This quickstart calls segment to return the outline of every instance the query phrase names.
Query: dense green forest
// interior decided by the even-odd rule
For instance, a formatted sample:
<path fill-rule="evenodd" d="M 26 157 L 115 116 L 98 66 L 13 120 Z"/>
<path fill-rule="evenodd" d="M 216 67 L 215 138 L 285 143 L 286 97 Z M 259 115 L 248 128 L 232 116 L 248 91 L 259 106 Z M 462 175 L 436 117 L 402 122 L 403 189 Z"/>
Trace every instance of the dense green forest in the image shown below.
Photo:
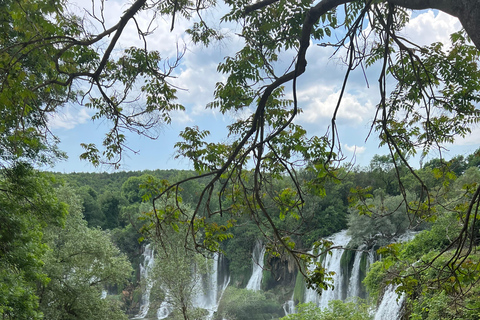
<path fill-rule="evenodd" d="M 478 1 L 358 0 L 110 0 L 1 0 L 0 5 L 0 313 L 1 319 L 126 319 L 136 315 L 176 319 L 304 319 L 372 319 L 371 307 L 380 310 L 386 295 L 403 302 L 397 316 L 406 319 L 478 319 L 480 307 L 479 267 L 480 149 L 445 160 L 444 150 L 468 140 L 478 147 L 477 129 L 480 122 L 480 5 Z M 102 173 L 55 173 L 48 169 L 69 157 L 59 146 L 69 147 L 72 137 L 81 138 L 79 158 L 98 168 L 106 166 L 119 171 L 128 155 L 140 153 L 132 142 L 137 137 L 156 140 L 161 129 L 174 121 L 191 124 L 177 131 L 173 159 L 183 159 L 193 171 L 167 170 Z M 323 310 L 305 298 L 312 293 L 327 295 L 342 286 L 335 276 L 352 273 L 355 267 L 362 280 L 355 301 L 335 299 Z M 433 16 L 445 15 L 457 26 L 448 30 L 448 37 L 432 33 L 407 36 L 404 32 L 412 29 L 411 20 L 429 8 Z M 355 167 L 343 150 L 352 148 L 343 140 L 359 133 L 386 155 L 372 155 L 369 167 Z M 229 278 L 214 310 L 203 308 L 198 299 L 209 274 L 219 273 L 219 265 Z M 102 134 L 85 133 L 60 136 L 56 128 L 73 129 L 87 120 L 96 123 Z M 200 107 L 212 118 L 222 118 L 222 131 L 212 121 L 201 122 Z M 325 262 L 338 256 L 340 272 L 331 272 Z M 332 237 L 350 238 L 339 251 Z M 296 313 L 286 312 L 286 300 L 296 307 Z M 250 284 L 255 273 L 261 281 Z M 165 155 L 160 145 L 157 157 Z M 373 82 L 376 92 L 367 91 Z M 260 254 L 255 265 L 251 257 Z"/>

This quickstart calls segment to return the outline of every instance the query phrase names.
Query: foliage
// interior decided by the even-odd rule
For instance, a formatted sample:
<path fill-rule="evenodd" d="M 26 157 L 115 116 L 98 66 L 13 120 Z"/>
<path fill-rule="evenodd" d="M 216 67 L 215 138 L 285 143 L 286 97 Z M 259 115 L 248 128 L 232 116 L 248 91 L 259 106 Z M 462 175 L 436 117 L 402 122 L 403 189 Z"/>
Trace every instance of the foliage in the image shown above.
<path fill-rule="evenodd" d="M 40 319 L 43 315 L 38 309 L 38 300 L 36 291 L 37 285 L 46 285 L 49 281 L 48 274 L 43 270 L 45 253 L 49 250 L 44 238 L 45 227 L 49 226 L 61 228 L 66 214 L 66 206 L 57 201 L 51 185 L 53 181 L 47 176 L 32 169 L 30 165 L 23 163 L 17 163 L 12 168 L 0 168 L 0 318 L 5 319 Z"/>
<path fill-rule="evenodd" d="M 57 192 L 59 199 L 63 201 L 69 205 L 69 213 L 64 228 L 52 226 L 48 226 L 45 230 L 45 239 L 50 249 L 45 255 L 43 271 L 50 278 L 49 282 L 42 285 L 38 289 L 40 300 L 40 308 L 46 319 L 127 319 L 117 302 L 111 299 L 101 299 L 101 292 L 109 286 L 117 285 L 120 287 L 124 285 L 132 272 L 130 264 L 124 255 L 115 247 L 106 233 L 98 229 L 89 229 L 85 220 L 83 220 L 81 201 L 72 188 L 62 186 Z"/>
<path fill-rule="evenodd" d="M 382 246 L 389 244 L 400 236 L 404 234 L 409 227 L 415 226 L 415 218 L 406 213 L 408 206 L 403 196 L 389 196 L 384 194 L 384 190 L 379 189 L 374 192 L 374 196 L 363 201 L 359 201 L 355 208 L 351 209 L 349 217 L 349 233 L 352 237 L 352 246 L 357 247 L 362 244 L 366 244 L 367 247 Z"/>
<path fill-rule="evenodd" d="M 366 320 L 373 319 L 369 312 L 369 305 L 360 301 L 356 302 L 345 302 L 337 300 L 331 300 L 329 304 L 328 308 L 322 309 L 311 303 L 296 305 L 297 312 L 281 318 L 283 320 L 308 320 L 312 319 L 325 320 Z"/>
<path fill-rule="evenodd" d="M 383 263 L 380 261 L 376 261 L 370 266 L 369 271 L 363 281 L 363 283 L 367 289 L 369 296 L 376 300 L 381 296 L 381 291 L 385 288 L 388 278 L 388 274 Z"/>
<path fill-rule="evenodd" d="M 299 250 L 302 239 L 296 237 L 296 224 L 285 222 L 288 217 L 297 219 L 299 225 L 306 225 L 309 217 L 330 217 L 324 230 L 315 232 L 305 242 L 310 245 L 321 235 L 342 225 L 342 205 L 333 203 L 316 211 L 311 196 L 325 196 L 327 184 L 343 177 L 336 163 L 343 158 L 339 152 L 335 117 L 342 104 L 342 98 L 351 71 L 360 65 L 382 66 L 378 76 L 380 96 L 372 127 L 390 152 L 389 156 L 377 156 L 372 160 L 372 180 L 386 191 L 385 204 L 382 196 L 376 197 L 373 203 L 366 201 L 357 207 L 362 214 L 371 213 L 382 235 L 379 244 L 386 244 L 404 231 L 408 224 L 416 225 L 423 220 L 433 221 L 436 217 L 434 196 L 406 160 L 420 151 L 422 158 L 433 148 L 452 142 L 456 136 L 466 136 L 480 119 L 480 113 L 475 106 L 479 99 L 479 81 L 478 52 L 462 31 L 452 35 L 452 47 L 443 49 L 441 44 L 419 47 L 398 35 L 408 21 L 408 3 L 402 1 L 402 7 L 391 1 L 344 2 L 345 14 L 336 14 L 340 3 L 325 0 L 315 3 L 308 1 L 262 1 L 255 3 L 227 1 L 230 11 L 223 18 L 224 22 L 242 22 L 240 34 L 244 42 L 243 47 L 220 63 L 217 70 L 225 75 L 224 80 L 216 85 L 214 100 L 209 106 L 223 113 L 245 111 L 248 115 L 237 120 L 228 127 L 233 142 L 208 143 L 209 131 L 194 126 L 186 128 L 180 135 L 183 140 L 176 144 L 178 156 L 190 159 L 199 176 L 209 178 L 191 218 L 205 221 L 192 237 L 203 240 L 214 215 L 228 214 L 233 217 L 248 215 L 266 235 L 272 238 L 272 255 L 290 254 L 305 275 L 301 260 L 309 259 L 304 250 Z M 339 48 L 334 53 L 342 56 L 347 65 L 344 82 L 332 119 L 330 131 L 324 136 L 311 138 L 294 120 L 300 111 L 296 93 L 296 81 L 307 69 L 306 55 L 311 43 Z M 181 188 L 182 180 L 160 191 L 153 201 L 163 201 Z M 280 54 L 287 57 L 293 47 L 295 53 L 291 67 L 286 70 L 277 67 Z M 308 281 L 321 287 L 326 285 L 324 271 L 319 269 Z M 198 24 L 191 32 L 208 46 L 208 33 L 199 34 Z M 220 246 L 215 240 L 197 244 L 214 251 Z M 364 231 L 368 218 L 362 217 L 351 222 Z M 363 236 L 372 246 L 378 239 L 374 234 L 357 236 L 359 242 Z M 408 195 L 403 181 L 408 181 L 417 194 Z M 293 93 L 286 95 L 284 84 L 293 83 Z M 366 20 L 373 30 L 368 35 L 362 32 Z M 394 85 L 387 83 L 387 74 L 395 80 Z M 298 173 L 303 170 L 309 173 L 308 178 Z M 330 44 L 331 37 L 334 33 L 337 41 Z M 409 213 L 410 221 L 400 218 Z M 413 182 L 402 177 L 412 175 Z M 479 197 L 471 197 L 472 205 Z M 371 212 L 374 205 L 377 213 Z"/>
<path fill-rule="evenodd" d="M 104 226 L 105 229 L 113 229 L 117 227 L 124 227 L 126 222 L 121 219 L 121 212 L 120 214 L 121 209 L 126 202 L 121 196 L 119 192 L 105 192 L 99 196 L 98 201 L 100 208 L 106 219 L 106 222 Z"/>
<path fill-rule="evenodd" d="M 213 263 L 213 259 L 208 259 L 203 255 L 199 253 L 188 243 L 185 246 L 184 239 L 188 236 L 189 228 L 189 224 L 178 223 L 175 228 L 165 230 L 162 239 L 154 238 L 155 262 L 151 278 L 147 280 L 153 283 L 151 296 L 155 296 L 157 301 L 165 301 L 172 310 L 172 319 L 203 319 L 205 315 L 205 311 L 194 307 L 195 298 L 203 293 L 201 291 L 211 289 L 204 286 L 204 277 L 210 269 L 210 264 Z M 146 211 L 142 213 L 148 220 L 151 212 Z M 145 234 L 149 232 L 144 229 Z M 186 213 L 189 210 L 184 209 Z"/>
<path fill-rule="evenodd" d="M 0 39 L 0 67 L 2 71 L 0 97 L 3 113 L 0 140 L 2 161 L 23 158 L 35 161 L 48 161 L 61 156 L 55 147 L 57 140 L 49 131 L 48 119 L 67 103 L 83 104 L 95 112 L 91 120 L 104 119 L 110 120 L 111 127 L 103 139 L 103 150 L 92 143 L 84 143 L 85 152 L 81 157 L 89 160 L 95 165 L 105 162 L 117 165 L 125 148 L 126 132 L 130 131 L 150 137 L 155 137 L 153 130 L 158 123 L 170 122 L 169 111 L 183 108 L 174 102 L 176 91 L 167 81 L 174 64 L 161 70 L 157 67 L 163 63 L 160 53 L 135 47 L 127 48 L 117 55 L 112 52 L 125 26 L 145 5 L 145 0 L 135 1 L 114 27 L 105 28 L 105 21 L 98 16 L 99 29 L 74 13 L 69 2 L 64 0 L 54 0 L 49 2 L 8 0 L 2 2 L 2 35 Z M 138 79 L 144 83 L 138 87 L 141 92 L 132 92 Z M 111 35 L 110 43 L 104 47 L 103 41 Z M 140 96 L 143 103 L 136 103 Z"/>
<path fill-rule="evenodd" d="M 78 190 L 79 194 L 82 198 L 83 208 L 82 212 L 83 212 L 85 220 L 88 222 L 89 227 L 100 227 L 105 226 L 106 218 L 100 207 L 98 200 L 98 195 L 92 187 L 88 186 L 83 186 Z"/>
<path fill-rule="evenodd" d="M 126 254 L 128 258 L 134 265 L 138 265 L 138 260 L 140 253 L 141 244 L 139 241 L 142 235 L 130 224 L 129 224 L 123 228 L 116 228 L 111 231 L 111 236 L 112 240 L 122 253 Z"/>
<path fill-rule="evenodd" d="M 255 224 L 247 222 L 233 229 L 233 238 L 225 241 L 222 247 L 224 248 L 225 255 L 229 262 L 230 275 L 233 283 L 239 287 L 245 287 L 252 272 L 252 263 L 246 263 L 246 261 L 251 261 L 253 248 L 255 244 L 255 240 L 258 236 L 258 230 L 255 225 Z"/>
<path fill-rule="evenodd" d="M 229 286 L 226 290 L 224 294 L 217 313 L 216 318 L 220 319 L 225 318 L 232 318 L 238 320 L 256 319 L 277 318 L 284 314 L 282 307 L 272 296 L 269 296 L 268 292 L 257 291 L 253 291 L 245 289 L 241 289 Z"/>
<path fill-rule="evenodd" d="M 429 230 L 425 230 L 416 235 L 414 239 L 401 245 L 393 244 L 379 250 L 383 256 L 382 260 L 373 264 L 364 282 L 370 294 L 374 297 L 378 297 L 384 286 L 389 283 L 398 284 L 398 290 L 407 294 L 407 313 L 411 319 L 477 319 L 475 304 L 479 297 L 478 279 L 478 270 L 480 263 L 480 258 L 475 250 L 470 253 L 458 246 L 459 240 L 458 235 L 464 227 L 461 213 L 464 207 L 457 205 L 458 212 L 442 211 L 437 214 L 437 218 Z M 462 199 L 465 193 L 463 187 L 467 186 L 468 191 L 469 182 L 476 181 L 477 168 L 472 168 L 453 183 L 453 187 L 448 194 L 447 202 L 462 204 Z M 476 242 L 476 235 L 469 232 L 464 241 Z M 469 230 L 476 230 L 474 223 Z"/>

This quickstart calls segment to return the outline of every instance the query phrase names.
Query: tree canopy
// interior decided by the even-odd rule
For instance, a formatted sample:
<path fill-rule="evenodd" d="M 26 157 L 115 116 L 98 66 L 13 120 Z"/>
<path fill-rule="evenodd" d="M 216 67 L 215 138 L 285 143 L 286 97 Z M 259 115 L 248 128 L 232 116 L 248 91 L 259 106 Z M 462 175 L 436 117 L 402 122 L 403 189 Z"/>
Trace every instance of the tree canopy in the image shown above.
<path fill-rule="evenodd" d="M 68 0 L 37 1 L 7 0 L 0 3 L 0 113 L 0 166 L 7 167 L 20 160 L 44 163 L 64 156 L 56 147 L 57 139 L 50 132 L 48 118 L 69 103 L 78 103 L 94 110 L 93 120 L 104 118 L 110 127 L 100 147 L 88 141 L 82 145 L 85 150 L 81 157 L 95 164 L 108 163 L 118 166 L 124 153 L 130 149 L 125 137 L 128 131 L 155 138 L 157 125 L 171 122 L 171 111 L 183 109 L 182 101 L 176 101 L 177 88 L 170 82 L 176 68 L 181 66 L 182 51 L 172 60 L 164 60 L 161 52 L 149 49 L 152 29 L 142 29 L 135 19 L 142 12 L 151 12 L 153 19 L 168 19 L 174 29 L 179 15 L 191 20 L 191 27 L 185 30 L 196 44 L 208 45 L 223 38 L 228 27 L 234 25 L 244 45 L 236 52 L 231 52 L 216 68 L 224 77 L 215 87 L 213 101 L 207 106 L 223 113 L 245 113 L 227 126 L 231 139 L 218 143 L 208 142 L 209 131 L 187 126 L 180 134 L 181 141 L 176 144 L 177 156 L 188 158 L 199 175 L 175 181 L 147 179 L 142 185 L 142 197 L 153 202 L 144 230 L 162 238 L 162 230 L 186 224 L 197 249 L 217 250 L 238 218 L 247 216 L 254 221 L 270 242 L 269 249 L 273 254 L 290 253 L 296 260 L 299 268 L 306 273 L 301 261 L 310 259 L 292 237 L 296 231 L 282 225 L 288 218 L 300 221 L 305 217 L 304 204 L 309 195 L 325 196 L 325 185 L 345 178 L 348 170 L 341 168 L 343 158 L 336 123 L 337 113 L 343 106 L 349 78 L 354 70 L 377 67 L 379 98 L 370 129 L 389 150 L 390 161 L 379 159 L 379 172 L 385 164 L 399 183 L 395 187 L 404 200 L 405 211 L 426 220 L 435 218 L 437 201 L 429 186 L 407 161 L 414 154 L 424 155 L 469 134 L 480 119 L 479 103 L 480 73 L 478 62 L 480 43 L 480 5 L 478 1 L 458 0 L 429 1 L 409 0 L 265 0 L 256 2 L 244 0 L 191 0 L 132 1 L 114 26 L 105 24 L 105 1 L 99 1 L 99 11 L 88 9 L 85 16 L 76 14 Z M 311 136 L 295 121 L 302 108 L 297 95 L 297 81 L 308 69 L 307 54 L 312 46 L 333 47 L 346 66 L 339 97 L 332 115 L 329 131 L 323 136 Z M 441 43 L 419 46 L 402 37 L 401 31 L 408 22 L 408 10 L 439 9 L 458 18 L 464 29 L 451 35 L 452 46 L 446 47 Z M 477 183 L 467 191 L 464 205 L 452 207 L 464 225 L 452 246 L 460 247 L 451 259 L 462 259 L 470 253 L 461 249 L 472 246 L 480 198 L 480 187 Z M 184 212 L 178 192 L 184 184 L 200 178 L 206 180 L 192 214 Z M 114 51 L 127 23 L 135 24 L 143 46 Z M 401 173 L 405 169 L 418 184 L 417 200 L 409 201 Z M 219 28 L 211 26 L 202 18 L 218 6 L 226 10 Z M 325 275 L 320 266 L 311 276 L 311 282 L 325 287 Z M 279 56 L 291 58 L 292 63 L 286 70 L 278 65 Z M 448 179 L 456 174 L 442 168 L 435 173 Z M 357 189 L 355 197 L 365 201 L 367 191 Z M 216 216 L 230 216 L 227 222 L 217 223 Z M 119 216 L 113 206 L 109 214 Z M 105 199 L 106 207 L 113 199 Z"/>

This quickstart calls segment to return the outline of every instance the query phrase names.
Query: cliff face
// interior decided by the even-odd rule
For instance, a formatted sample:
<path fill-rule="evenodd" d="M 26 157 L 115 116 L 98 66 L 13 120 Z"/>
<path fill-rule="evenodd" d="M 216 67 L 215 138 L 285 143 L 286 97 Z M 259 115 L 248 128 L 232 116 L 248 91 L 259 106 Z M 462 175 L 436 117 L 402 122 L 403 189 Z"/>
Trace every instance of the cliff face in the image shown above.
<path fill-rule="evenodd" d="M 287 256 L 288 257 L 270 257 L 266 262 L 263 282 L 262 287 L 265 290 L 277 289 L 279 287 L 283 287 L 292 289 L 295 285 L 295 281 L 297 272 L 298 271 L 294 261 L 291 257 Z"/>

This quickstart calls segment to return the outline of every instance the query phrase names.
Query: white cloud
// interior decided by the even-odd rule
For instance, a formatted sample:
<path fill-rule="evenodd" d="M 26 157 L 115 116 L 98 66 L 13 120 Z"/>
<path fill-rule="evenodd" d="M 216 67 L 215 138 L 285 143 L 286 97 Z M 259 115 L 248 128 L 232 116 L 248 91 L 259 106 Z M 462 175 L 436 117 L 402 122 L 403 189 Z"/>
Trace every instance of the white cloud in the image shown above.
<path fill-rule="evenodd" d="M 352 153 L 359 154 L 361 154 L 365 152 L 366 148 L 365 146 L 360 147 L 355 145 L 349 146 L 348 144 L 344 144 L 344 148 L 348 151 Z"/>
<path fill-rule="evenodd" d="M 173 84 L 181 89 L 177 91 L 177 95 L 181 103 L 186 106 L 189 106 L 187 112 L 196 115 L 205 113 L 205 106 L 213 100 L 213 93 L 215 85 L 219 78 L 216 72 L 216 63 L 204 63 L 206 64 L 201 64 L 190 66 L 188 63 L 187 66 L 176 78 L 171 81 Z"/>
<path fill-rule="evenodd" d="M 410 19 L 404 30 L 401 31 L 406 37 L 415 43 L 421 45 L 428 45 L 435 42 L 442 42 L 447 46 L 451 45 L 449 35 L 461 29 L 461 24 L 458 19 L 445 13 L 441 12 L 436 13 L 432 10 L 429 10 Z"/>
<path fill-rule="evenodd" d="M 86 108 L 82 107 L 79 110 L 70 106 L 68 106 L 51 115 L 48 121 L 50 129 L 58 129 L 60 128 L 69 130 L 74 128 L 78 125 L 86 122 L 91 119 L 91 116 L 87 113 Z"/>
<path fill-rule="evenodd" d="M 206 105 L 213 101 L 215 86 L 217 82 L 226 80 L 224 75 L 217 72 L 217 66 L 223 59 L 225 55 L 230 54 L 240 47 L 240 41 L 239 37 L 235 36 L 229 38 L 218 44 L 206 47 L 191 45 L 186 52 L 181 65 L 171 82 L 177 87 L 182 89 L 177 91 L 178 101 L 188 108 L 186 112 L 193 118 L 204 115 L 218 117 L 220 113 L 216 110 L 206 109 Z"/>
<path fill-rule="evenodd" d="M 194 123 L 194 119 L 193 119 L 189 116 L 187 112 L 183 111 L 175 111 L 170 113 L 171 118 L 173 123 L 180 124 Z"/>
<path fill-rule="evenodd" d="M 299 121 L 303 123 L 309 123 L 328 124 L 331 120 L 335 110 L 340 94 L 340 90 L 335 90 L 334 87 L 321 85 L 313 85 L 308 88 L 298 92 L 299 102 L 303 112 L 299 117 Z M 374 110 L 374 106 L 368 98 L 363 94 L 359 92 L 354 94 L 348 92 L 343 95 L 340 107 L 336 116 L 337 124 L 355 126 L 365 122 L 372 117 Z"/>

